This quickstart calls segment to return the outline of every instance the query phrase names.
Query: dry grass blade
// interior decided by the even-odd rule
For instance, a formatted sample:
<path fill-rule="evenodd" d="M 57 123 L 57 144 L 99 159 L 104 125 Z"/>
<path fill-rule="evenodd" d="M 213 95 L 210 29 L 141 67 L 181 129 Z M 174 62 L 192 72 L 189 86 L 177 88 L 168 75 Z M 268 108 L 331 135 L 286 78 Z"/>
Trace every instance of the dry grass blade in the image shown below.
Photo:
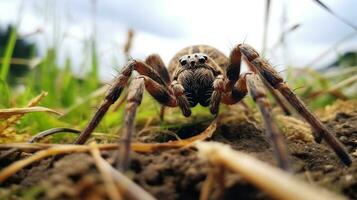
<path fill-rule="evenodd" d="M 16 162 L 3 169 L 0 173 L 0 183 L 4 181 L 9 177 L 24 167 L 29 165 L 32 163 L 40 160 L 50 156 L 61 154 L 77 152 L 85 152 L 89 151 L 91 147 L 84 145 L 69 145 L 47 144 L 30 144 L 0 144 L 0 149 L 10 149 L 15 148 L 21 150 L 39 151 L 33 155 L 29 157 L 22 160 Z M 196 136 L 183 140 L 169 142 L 163 143 L 132 143 L 130 148 L 134 151 L 139 152 L 143 152 L 148 153 L 166 149 L 179 148 L 187 147 L 198 141 L 202 141 L 212 136 L 217 126 L 217 119 L 215 119 L 207 129 L 200 134 Z M 98 148 L 102 150 L 117 150 L 120 146 L 117 144 L 99 144 Z"/>
<path fill-rule="evenodd" d="M 89 150 L 89 146 L 71 145 L 59 145 L 61 146 L 57 146 L 37 152 L 33 155 L 29 157 L 19 161 L 13 163 L 7 167 L 0 171 L 0 183 L 4 182 L 6 179 L 23 168 L 29 165 L 34 162 L 38 161 L 50 156 L 59 154 L 77 152 L 85 152 Z"/>
<path fill-rule="evenodd" d="M 264 29 L 263 38 L 262 53 L 264 56 L 266 49 L 267 44 L 268 30 L 269 18 L 270 14 L 271 0 L 266 0 L 266 6 L 264 22 Z"/>
<path fill-rule="evenodd" d="M 307 99 L 312 100 L 324 94 L 329 94 L 339 99 L 344 100 L 348 100 L 348 97 L 347 97 L 340 91 L 344 88 L 356 83 L 357 79 L 357 75 L 355 75 L 353 76 L 348 78 L 336 84 L 332 87 L 326 90 L 323 90 L 317 91 L 311 94 L 307 97 Z"/>
<path fill-rule="evenodd" d="M 321 60 L 331 52 L 336 50 L 337 47 L 343 43 L 353 38 L 357 35 L 357 32 L 353 31 L 355 32 L 350 33 L 341 39 L 339 40 L 330 47 L 320 54 L 315 58 L 311 61 L 306 64 L 305 66 L 309 67 L 314 66 L 317 62 Z"/>
<path fill-rule="evenodd" d="M 97 167 L 101 175 L 106 188 L 107 192 L 108 195 L 111 200 L 119 200 L 123 199 L 116 186 L 112 177 L 110 173 L 111 172 L 106 169 L 106 161 L 101 157 L 100 152 L 96 143 L 94 142 L 89 145 L 93 148 L 91 148 L 90 151 L 94 159 L 96 167 Z"/>
<path fill-rule="evenodd" d="M 62 116 L 63 117 L 67 115 L 73 111 L 80 106 L 89 101 L 97 97 L 104 95 L 109 88 L 111 86 L 107 85 L 104 85 L 93 92 L 91 93 L 87 96 L 82 99 L 81 98 L 78 102 L 71 106 L 67 109 L 66 110 Z"/>
<path fill-rule="evenodd" d="M 323 74 L 323 75 L 326 79 L 330 79 L 342 76 L 347 76 L 352 74 L 356 74 L 357 72 L 357 66 L 350 66 L 350 67 L 342 69 L 340 68 L 335 68 L 331 70 L 330 70 Z"/>
<path fill-rule="evenodd" d="M 70 128 L 58 127 L 60 128 L 54 128 L 47 130 L 41 132 L 32 137 L 28 140 L 29 143 L 33 143 L 38 141 L 45 137 L 59 133 L 66 132 L 74 133 L 77 134 L 81 132 L 82 131 Z"/>
<path fill-rule="evenodd" d="M 302 26 L 300 25 L 302 24 L 294 24 L 294 25 L 285 30 L 283 30 L 277 42 L 273 45 L 271 45 L 273 46 L 269 49 L 274 50 L 279 47 L 279 46 L 284 44 L 285 39 L 284 39 L 288 34 L 293 32 Z"/>
<path fill-rule="evenodd" d="M 63 115 L 61 113 L 51 109 L 44 107 L 29 107 L 27 108 L 16 108 L 4 109 L 0 109 L 0 119 L 7 119 L 12 116 L 17 115 L 23 115 L 28 113 L 39 112 L 47 112 L 59 115 Z"/>
<path fill-rule="evenodd" d="M 263 190 L 268 194 L 277 199 L 302 200 L 341 200 L 345 198 L 334 193 L 332 193 L 317 186 L 306 183 L 287 173 L 277 168 L 260 161 L 255 158 L 244 153 L 232 150 L 229 146 L 217 143 L 200 142 L 196 144 L 201 158 L 208 160 L 214 164 L 222 165 L 239 174 L 248 181 Z"/>
<path fill-rule="evenodd" d="M 212 168 L 208 173 L 207 177 L 202 186 L 200 196 L 200 200 L 208 200 L 210 195 L 211 190 L 215 180 L 214 179 L 214 173 Z"/>
<path fill-rule="evenodd" d="M 38 141 L 45 137 L 58 133 L 65 132 L 78 133 L 76 134 L 80 133 L 80 131 L 75 129 L 67 128 L 54 128 L 52 129 L 46 130 L 37 134 L 29 139 L 28 142 L 29 143 L 33 143 Z M 9 149 L 9 150 L 1 154 L 0 155 L 0 161 L 13 154 L 19 151 L 19 149 L 17 148 L 12 148 L 14 149 Z"/>
<path fill-rule="evenodd" d="M 126 58 L 127 61 L 131 60 L 130 59 L 130 50 L 132 49 L 132 45 L 134 33 L 135 32 L 131 29 L 129 29 L 127 33 L 127 37 L 124 47 L 124 54 Z"/>
<path fill-rule="evenodd" d="M 130 148 L 134 151 L 140 152 L 144 152 L 148 153 L 167 149 L 178 148 L 184 148 L 189 146 L 193 144 L 198 141 L 203 141 L 211 137 L 212 135 L 215 131 L 217 127 L 218 120 L 217 118 L 211 122 L 210 126 L 206 128 L 203 132 L 198 135 L 182 140 L 171 141 L 163 143 L 132 143 Z"/>
<path fill-rule="evenodd" d="M 12 116 L 9 118 L 7 118 L 5 122 L 0 125 L 0 131 L 4 131 L 5 132 L 7 128 L 14 124 L 21 119 L 21 117 L 25 114 L 20 114 Z M 32 99 L 27 105 L 26 107 L 33 107 L 39 104 L 39 102 L 49 93 L 45 92 L 41 92 L 41 94 Z M 1 120 L 1 116 L 0 118 Z"/>
<path fill-rule="evenodd" d="M 338 15 L 329 7 L 321 1 L 319 0 L 313 0 L 318 4 L 324 9 L 335 17 L 337 18 L 344 23 L 352 28 L 356 31 L 357 31 L 357 27 L 355 25 L 343 18 Z"/>
<path fill-rule="evenodd" d="M 119 172 L 101 157 L 97 145 L 90 145 L 92 146 L 91 151 L 92 154 L 95 159 L 97 167 L 98 167 L 102 174 L 105 179 L 110 182 L 115 181 L 120 189 L 125 195 L 130 197 L 130 199 L 143 200 L 154 200 L 155 198 L 153 197 L 148 193 L 125 176 Z M 111 185 L 111 190 L 114 190 L 112 183 L 110 183 Z"/>

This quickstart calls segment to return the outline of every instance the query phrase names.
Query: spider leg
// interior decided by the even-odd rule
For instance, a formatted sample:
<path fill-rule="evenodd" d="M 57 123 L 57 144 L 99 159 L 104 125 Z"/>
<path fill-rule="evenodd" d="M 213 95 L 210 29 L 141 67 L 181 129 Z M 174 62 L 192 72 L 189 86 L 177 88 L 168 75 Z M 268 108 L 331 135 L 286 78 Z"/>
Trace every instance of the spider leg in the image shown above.
<path fill-rule="evenodd" d="M 224 91 L 224 82 L 225 84 L 224 76 L 222 75 L 218 75 L 215 79 L 213 83 L 213 87 L 214 91 L 212 92 L 211 99 L 211 103 L 210 112 L 215 115 L 216 114 L 217 114 L 219 109 L 219 105 L 221 101 L 222 94 Z"/>
<path fill-rule="evenodd" d="M 233 49 L 230 54 L 229 59 L 229 64 L 226 71 L 226 75 L 228 79 L 228 81 L 226 84 L 226 91 L 230 91 L 238 79 L 240 73 L 241 63 L 242 55 L 241 57 L 240 45 L 236 45 Z M 268 86 L 269 91 L 272 95 L 278 104 L 286 115 L 291 115 L 291 112 L 290 112 L 288 107 L 281 97 L 279 95 L 274 88 L 273 88 L 263 80 L 262 80 L 264 84 L 267 88 Z"/>
<path fill-rule="evenodd" d="M 260 111 L 263 118 L 264 125 L 266 128 L 266 132 L 271 141 L 273 145 L 275 155 L 277 159 L 279 166 L 283 169 L 287 171 L 291 171 L 289 163 L 288 154 L 285 142 L 274 122 L 273 116 L 270 114 L 272 113 L 270 104 L 269 104 L 263 83 L 260 79 L 256 74 L 252 73 L 253 74 L 246 74 L 246 82 L 249 92 L 253 99 L 256 103 Z"/>
<path fill-rule="evenodd" d="M 268 89 L 270 93 L 276 101 L 279 106 L 280 106 L 282 110 L 285 114 L 285 115 L 290 116 L 292 114 L 290 110 L 286 104 L 286 103 L 279 93 L 264 79 L 261 80 Z"/>
<path fill-rule="evenodd" d="M 225 90 L 228 91 L 232 90 L 232 89 L 239 78 L 241 65 L 241 54 L 240 50 L 238 46 L 236 46 L 231 52 L 229 58 L 229 62 L 228 66 L 226 70 L 226 75 L 228 79 L 228 82 L 226 83 Z"/>
<path fill-rule="evenodd" d="M 225 93 L 223 93 L 222 98 L 222 103 L 229 105 L 231 105 L 237 103 L 243 99 L 246 95 L 248 91 L 247 89 L 246 82 L 246 74 L 242 74 L 241 76 L 240 74 L 238 81 L 236 81 L 236 82 L 231 90 Z"/>
<path fill-rule="evenodd" d="M 175 98 L 170 94 L 168 90 L 161 85 L 156 82 L 149 77 L 142 75 L 138 75 L 140 76 L 134 78 L 130 84 L 128 91 L 127 101 L 125 109 L 125 117 L 123 129 L 121 134 L 120 141 L 121 147 L 119 151 L 119 155 L 117 165 L 118 169 L 124 171 L 127 169 L 129 162 L 129 157 L 131 140 L 134 130 L 134 122 L 136 114 L 137 108 L 141 103 L 144 90 L 144 88 L 158 101 L 162 104 L 168 106 L 172 107 L 177 106 Z"/>
<path fill-rule="evenodd" d="M 140 77 L 136 77 L 131 83 L 129 87 L 128 92 L 127 101 L 125 109 L 125 117 L 124 124 L 123 128 L 121 132 L 120 142 L 120 146 L 118 158 L 117 163 L 117 168 L 122 171 L 124 171 L 127 169 L 129 162 L 130 145 L 131 143 L 132 134 L 134 130 L 134 121 L 136 114 L 137 107 L 141 104 L 142 99 L 145 85 L 144 80 L 144 78 Z"/>
<path fill-rule="evenodd" d="M 171 84 L 169 83 L 171 82 L 169 73 L 164 63 L 161 58 L 158 54 L 152 54 L 148 56 L 145 61 L 148 65 L 152 66 L 154 70 L 158 72 L 167 85 Z M 165 106 L 163 105 L 161 105 L 160 114 L 160 120 L 163 121 L 165 112 Z"/>
<path fill-rule="evenodd" d="M 287 85 L 283 80 L 283 79 L 271 66 L 267 61 L 260 57 L 258 53 L 250 46 L 245 44 L 239 45 L 240 49 L 246 60 L 249 66 L 255 71 L 264 79 L 275 89 L 279 91 L 285 98 L 297 111 L 311 126 L 313 130 L 315 139 L 316 142 L 320 142 L 323 138 L 327 143 L 334 151 L 345 165 L 349 165 L 352 163 L 352 159 L 342 144 L 337 140 L 314 114 L 310 112 L 301 100 L 297 96 Z"/>
<path fill-rule="evenodd" d="M 145 63 L 137 60 L 133 60 L 128 62 L 119 75 L 115 78 L 114 82 L 108 91 L 103 102 L 101 104 L 96 112 L 86 127 L 77 138 L 75 141 L 75 144 L 84 144 L 90 136 L 93 131 L 97 126 L 109 108 L 119 97 L 122 91 L 127 84 L 131 76 L 132 71 L 136 70 L 140 74 L 145 75 L 151 78 L 151 79 L 169 90 L 165 83 L 157 72 Z"/>
<path fill-rule="evenodd" d="M 161 58 L 158 54 L 151 54 L 146 58 L 145 63 L 153 67 L 153 68 L 161 77 L 165 82 L 168 86 L 170 83 L 171 82 L 169 73 L 164 63 Z"/>
<path fill-rule="evenodd" d="M 189 106 L 189 102 L 188 102 L 187 98 L 184 93 L 184 88 L 178 81 L 174 80 L 171 84 L 171 86 L 174 96 L 176 97 L 177 103 L 182 112 L 182 113 L 185 117 L 189 117 L 191 114 L 191 110 Z"/>

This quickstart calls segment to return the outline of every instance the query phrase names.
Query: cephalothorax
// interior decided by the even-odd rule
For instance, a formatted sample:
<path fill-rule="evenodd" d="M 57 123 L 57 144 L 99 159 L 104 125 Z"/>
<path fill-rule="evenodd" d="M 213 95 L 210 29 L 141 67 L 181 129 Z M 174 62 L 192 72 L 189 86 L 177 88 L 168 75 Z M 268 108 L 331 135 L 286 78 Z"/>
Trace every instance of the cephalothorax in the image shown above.
<path fill-rule="evenodd" d="M 278 162 L 281 168 L 288 169 L 288 160 L 284 142 L 273 121 L 271 114 L 271 109 L 266 94 L 265 87 L 275 94 L 276 100 L 280 101 L 277 91 L 283 96 L 312 127 L 316 141 L 320 143 L 323 138 L 339 157 L 344 164 L 350 165 L 353 160 L 341 144 L 327 129 L 306 107 L 287 85 L 282 78 L 271 66 L 267 61 L 260 57 L 258 53 L 253 48 L 246 44 L 240 44 L 235 46 L 228 57 L 215 48 L 205 45 L 197 45 L 184 48 L 175 55 L 166 68 L 161 58 L 156 54 L 151 55 L 144 61 L 130 60 L 117 77 L 108 92 L 103 102 L 85 129 L 76 140 L 76 144 L 83 144 L 88 138 L 108 109 L 119 97 L 122 91 L 128 84 L 134 70 L 140 74 L 132 79 L 128 90 L 125 120 L 121 140 L 123 145 L 127 147 L 122 149 L 129 149 L 136 111 L 141 102 L 144 88 L 164 107 L 179 107 L 185 117 L 191 116 L 191 108 L 199 104 L 203 106 L 209 106 L 212 114 L 217 114 L 220 103 L 231 105 L 239 102 L 249 92 L 262 114 L 267 134 L 272 141 Z M 121 168 L 125 169 L 125 163 L 128 163 L 128 151 L 121 151 L 120 162 L 124 164 Z M 240 67 L 242 58 L 248 64 L 249 72 L 240 75 Z"/>

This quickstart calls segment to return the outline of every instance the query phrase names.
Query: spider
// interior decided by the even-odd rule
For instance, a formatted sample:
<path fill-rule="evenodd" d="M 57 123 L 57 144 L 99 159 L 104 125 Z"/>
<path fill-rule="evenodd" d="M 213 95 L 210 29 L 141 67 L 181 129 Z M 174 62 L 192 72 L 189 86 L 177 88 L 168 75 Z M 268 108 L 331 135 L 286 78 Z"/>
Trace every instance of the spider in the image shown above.
<path fill-rule="evenodd" d="M 151 96 L 163 106 L 170 107 L 179 107 L 185 117 L 191 116 L 191 108 L 199 104 L 210 108 L 210 112 L 217 116 L 220 103 L 231 105 L 239 102 L 249 93 L 261 112 L 266 132 L 272 143 L 278 164 L 282 169 L 289 170 L 288 154 L 283 139 L 274 123 L 266 93 L 266 87 L 275 93 L 276 100 L 280 100 L 276 94 L 280 93 L 311 126 L 313 130 L 315 141 L 320 143 L 323 138 L 346 166 L 352 164 L 352 159 L 343 146 L 328 130 L 315 115 L 309 111 L 303 103 L 286 84 L 283 79 L 271 66 L 266 60 L 262 58 L 254 48 L 246 44 L 238 44 L 232 49 L 229 58 L 215 48 L 207 45 L 196 45 L 187 47 L 179 51 L 172 59 L 167 69 L 159 55 L 153 53 L 144 61 L 134 59 L 129 61 L 116 78 L 107 93 L 104 100 L 85 129 L 81 133 L 76 140 L 75 144 L 84 144 L 89 137 L 111 105 L 117 100 L 125 87 L 129 84 L 125 114 L 125 118 L 121 140 L 125 148 L 121 148 L 119 154 L 119 168 L 123 170 L 129 161 L 130 142 L 134 126 L 136 111 L 142 100 L 144 88 L 149 92 Z M 240 68 L 242 60 L 246 62 L 249 69 L 247 73 L 240 74 Z M 135 77 L 129 82 L 133 71 L 137 71 L 139 75 Z M 129 149 L 126 151 L 121 149 Z"/>

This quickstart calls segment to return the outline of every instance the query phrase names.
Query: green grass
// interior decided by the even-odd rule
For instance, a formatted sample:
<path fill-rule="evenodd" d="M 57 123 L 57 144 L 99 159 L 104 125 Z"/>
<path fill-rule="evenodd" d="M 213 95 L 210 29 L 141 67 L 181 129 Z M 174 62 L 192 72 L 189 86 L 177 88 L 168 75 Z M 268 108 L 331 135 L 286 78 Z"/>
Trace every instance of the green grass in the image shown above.
<path fill-rule="evenodd" d="M 5 53 L 3 56 L 1 68 L 0 74 L 0 78 L 3 80 L 6 80 L 8 74 L 11 61 L 17 38 L 17 29 L 15 26 L 11 31 L 10 37 L 7 44 L 6 48 Z"/>
<path fill-rule="evenodd" d="M 83 129 L 91 118 L 105 95 L 92 95 L 97 89 L 103 86 L 99 80 L 99 72 L 100 66 L 98 60 L 97 46 L 94 40 L 89 40 L 85 46 L 90 48 L 90 52 L 85 59 L 91 61 L 84 78 L 80 78 L 72 72 L 72 60 L 68 57 L 63 66 L 60 66 L 58 60 L 59 45 L 48 48 L 42 62 L 36 67 L 32 69 L 22 80 L 22 85 L 26 88 L 20 92 L 13 86 L 10 87 L 6 80 L 6 73 L 9 69 L 9 62 L 14 43 L 17 34 L 14 32 L 8 43 L 4 60 L 8 62 L 4 62 L 1 69 L 2 75 L 4 79 L 0 80 L 0 91 L 2 95 L 0 99 L 0 108 L 23 107 L 33 98 L 43 91 L 49 92 L 48 94 L 39 105 L 54 109 L 68 114 L 60 117 L 44 113 L 29 114 L 22 118 L 20 122 L 15 127 L 18 133 L 34 134 L 47 129 L 61 126 L 74 128 Z M 289 67 L 289 77 L 288 84 L 293 88 L 304 87 L 295 92 L 304 99 L 314 91 L 325 90 L 335 84 L 334 82 L 323 78 L 319 73 L 309 70 L 304 74 L 300 76 L 292 76 L 293 67 Z M 95 131 L 111 134 L 116 134 L 120 128 L 123 120 L 124 112 L 124 105 L 116 112 L 109 111 Z M 137 121 L 141 123 L 145 123 L 148 117 L 158 118 L 160 107 L 156 101 L 145 92 L 143 103 L 138 110 Z M 203 116 L 211 116 L 208 109 L 203 107 L 197 107 L 193 109 L 193 117 L 187 120 L 183 117 L 178 108 L 172 115 L 167 116 L 167 120 L 178 119 L 183 122 L 187 122 Z M 312 101 L 307 102 L 312 109 L 321 108 L 331 103 L 337 99 L 327 94 L 325 94 Z M 250 106 L 254 108 L 254 104 L 248 96 L 247 101 Z M 163 127 L 168 126 L 164 121 Z M 112 64 L 117 67 L 117 62 Z"/>

